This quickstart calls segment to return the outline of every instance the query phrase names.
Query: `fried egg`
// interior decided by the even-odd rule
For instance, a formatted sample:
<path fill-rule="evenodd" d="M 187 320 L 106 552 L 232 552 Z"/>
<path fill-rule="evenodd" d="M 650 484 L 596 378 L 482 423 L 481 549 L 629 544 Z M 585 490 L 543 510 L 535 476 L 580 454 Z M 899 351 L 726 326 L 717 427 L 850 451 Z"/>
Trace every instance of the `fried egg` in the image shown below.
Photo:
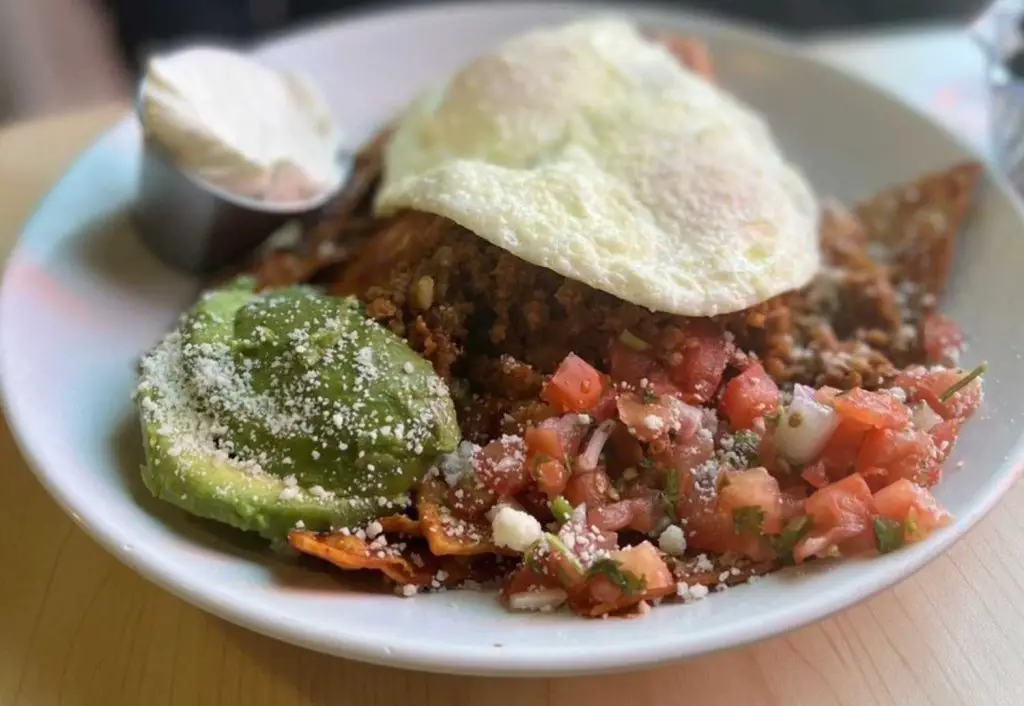
<path fill-rule="evenodd" d="M 446 217 L 522 259 L 651 310 L 691 316 L 709 316 L 741 310 L 809 282 L 821 263 L 817 233 L 818 207 L 814 193 L 801 173 L 784 158 L 763 118 L 733 96 L 688 70 L 664 47 L 648 39 L 626 20 L 604 18 L 528 33 L 471 62 L 443 86 L 418 98 L 402 117 L 385 151 L 383 176 L 375 207 L 382 216 L 408 208 Z"/>

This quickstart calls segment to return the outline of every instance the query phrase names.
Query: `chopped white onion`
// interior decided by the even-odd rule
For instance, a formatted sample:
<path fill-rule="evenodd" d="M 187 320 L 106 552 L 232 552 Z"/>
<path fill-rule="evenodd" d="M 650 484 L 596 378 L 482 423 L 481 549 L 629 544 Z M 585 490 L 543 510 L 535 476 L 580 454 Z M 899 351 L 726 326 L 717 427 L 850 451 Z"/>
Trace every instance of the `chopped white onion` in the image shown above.
<path fill-rule="evenodd" d="M 801 392 L 799 385 L 794 392 L 793 401 L 780 417 L 774 438 L 777 451 L 788 461 L 795 464 L 804 464 L 814 459 L 822 450 L 839 423 L 839 417 L 833 409 L 816 401 Z"/>
<path fill-rule="evenodd" d="M 539 590 L 527 591 L 511 594 L 508 599 L 510 609 L 518 611 L 539 611 L 554 610 L 563 604 L 568 598 L 567 592 L 560 588 L 547 588 Z"/>
<path fill-rule="evenodd" d="M 815 389 L 811 387 L 797 383 L 794 386 L 792 395 L 794 400 L 797 399 L 802 399 L 815 400 Z"/>
<path fill-rule="evenodd" d="M 925 401 L 914 405 L 913 409 L 912 422 L 915 428 L 924 431 L 928 431 L 945 420 L 931 408 Z"/>
<path fill-rule="evenodd" d="M 578 459 L 577 470 L 584 473 L 595 471 L 600 461 L 600 455 L 614 428 L 616 423 L 614 420 L 604 420 L 594 431 L 591 435 L 583 452 Z"/>

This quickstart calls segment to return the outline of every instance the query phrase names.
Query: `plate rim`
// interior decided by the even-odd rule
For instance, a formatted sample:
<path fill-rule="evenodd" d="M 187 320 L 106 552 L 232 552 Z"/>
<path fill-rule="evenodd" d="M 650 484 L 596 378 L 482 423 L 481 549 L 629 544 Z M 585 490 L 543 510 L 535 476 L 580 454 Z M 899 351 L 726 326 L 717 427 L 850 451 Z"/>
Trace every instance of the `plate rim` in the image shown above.
<path fill-rule="evenodd" d="M 109 523 L 83 510 L 39 461 L 26 434 L 21 407 L 14 401 L 7 376 L 8 345 L 0 321 L 0 403 L 17 450 L 40 483 L 76 525 L 113 556 L 151 582 L 194 606 L 258 633 L 316 651 L 380 665 L 443 673 L 506 676 L 549 676 L 633 670 L 706 655 L 764 640 L 818 621 L 861 602 L 911 576 L 946 551 L 976 525 L 990 511 L 1024 471 L 1024 436 L 1020 437 L 1007 458 L 976 495 L 972 508 L 958 518 L 957 532 L 947 530 L 916 549 L 899 568 L 880 573 L 851 590 L 804 609 L 793 608 L 752 627 L 737 627 L 706 645 L 697 646 L 677 640 L 672 650 L 654 655 L 643 643 L 618 647 L 596 646 L 581 657 L 571 654 L 545 664 L 523 652 L 448 650 L 439 655 L 420 643 L 401 644 L 393 647 L 339 631 L 306 632 L 283 613 L 255 612 L 245 603 L 233 602 L 227 590 L 209 587 L 184 572 L 170 570 L 157 558 L 126 549 Z M 691 24 L 701 31 L 738 38 L 761 50 L 783 54 L 787 60 L 811 64 L 864 91 L 875 93 L 936 129 L 965 154 L 983 163 L 986 179 L 1012 207 L 1024 227 L 1024 206 L 1004 176 L 991 168 L 986 160 L 964 139 L 892 91 L 805 52 L 800 46 L 757 29 L 661 5 L 600 3 L 602 9 L 657 14 Z M 482 13 L 513 8 L 571 6 L 578 10 L 580 3 L 508 2 L 475 2 L 471 0 L 438 3 L 430 6 L 402 6 L 338 16 L 320 27 L 283 33 L 255 46 L 265 50 L 319 32 L 329 32 L 341 24 L 388 21 L 400 16 L 442 13 L 460 8 Z M 92 141 L 45 194 L 21 229 L 6 261 L 0 291 L 0 311 L 11 296 L 7 274 L 24 249 L 24 237 L 52 197 L 88 155 L 99 150 L 133 119 L 127 109 L 125 117 Z"/>

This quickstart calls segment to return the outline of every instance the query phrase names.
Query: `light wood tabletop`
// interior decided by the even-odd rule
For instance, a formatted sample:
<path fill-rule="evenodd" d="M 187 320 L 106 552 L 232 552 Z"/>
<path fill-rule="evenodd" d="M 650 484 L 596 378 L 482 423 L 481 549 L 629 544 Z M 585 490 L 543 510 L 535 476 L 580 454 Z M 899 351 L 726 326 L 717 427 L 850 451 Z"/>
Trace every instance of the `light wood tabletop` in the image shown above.
<path fill-rule="evenodd" d="M 649 704 L 813 704 L 1024 704 L 1024 485 L 1018 485 L 987 519 L 942 557 L 902 584 L 827 620 L 762 644 L 646 672 L 570 679 L 503 680 L 430 675 L 370 666 L 320 655 L 264 638 L 201 612 L 142 579 L 108 555 L 69 520 L 32 477 L 3 424 L 0 437 L 0 706 L 210 704 L 247 705 L 347 704 L 397 706 L 484 704 L 491 706 L 619 705 L 631 700 Z M 120 105 L 0 129 L 0 249 L 5 255 L 34 206 L 83 148 L 124 111 Z"/>

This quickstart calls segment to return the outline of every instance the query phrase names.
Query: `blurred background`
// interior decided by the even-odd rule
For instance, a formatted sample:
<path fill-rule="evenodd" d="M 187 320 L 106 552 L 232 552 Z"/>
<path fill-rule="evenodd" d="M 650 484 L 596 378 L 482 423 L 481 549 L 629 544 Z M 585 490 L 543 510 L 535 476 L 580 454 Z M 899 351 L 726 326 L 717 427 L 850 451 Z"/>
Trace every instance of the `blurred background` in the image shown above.
<path fill-rule="evenodd" d="M 130 95 L 139 67 L 149 53 L 192 36 L 248 41 L 338 13 L 364 11 L 392 5 L 417 3 L 332 0 L 0 0 L 0 122 L 69 110 Z M 695 9 L 765 26 L 778 32 L 799 35 L 832 31 L 854 32 L 967 20 L 985 4 L 985 0 L 684 0 L 662 4 Z"/>

